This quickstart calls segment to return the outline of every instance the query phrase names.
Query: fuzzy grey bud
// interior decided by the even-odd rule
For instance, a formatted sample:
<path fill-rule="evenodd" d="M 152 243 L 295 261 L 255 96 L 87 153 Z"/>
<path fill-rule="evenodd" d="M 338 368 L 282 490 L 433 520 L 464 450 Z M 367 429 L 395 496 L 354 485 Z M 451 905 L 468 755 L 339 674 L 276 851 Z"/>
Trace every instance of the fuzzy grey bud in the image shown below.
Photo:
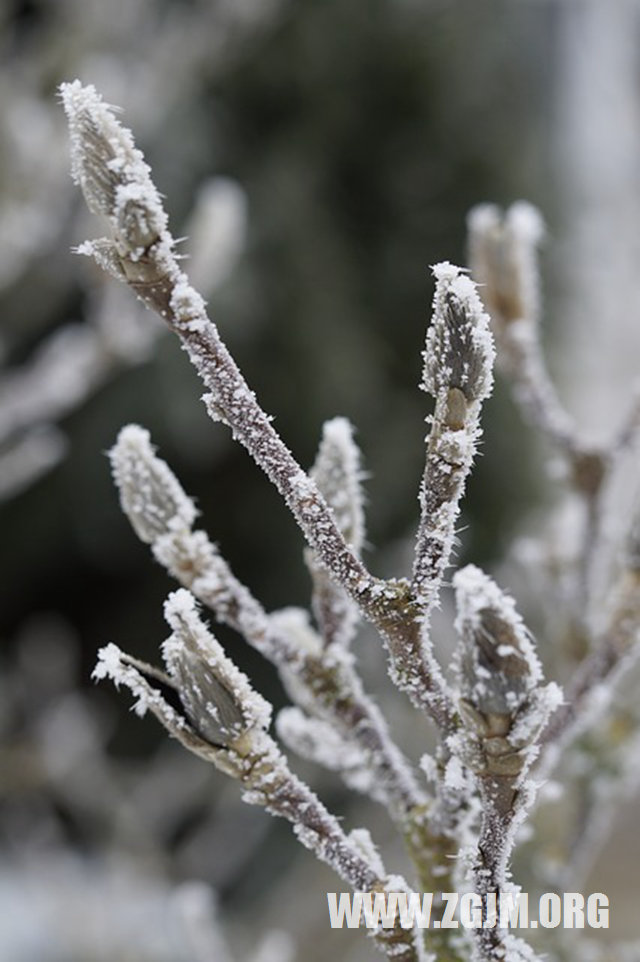
<path fill-rule="evenodd" d="M 470 707 L 485 716 L 495 715 L 514 718 L 542 677 L 541 667 L 529 633 L 516 609 L 513 599 L 501 591 L 495 583 L 477 567 L 470 565 L 458 572 L 454 578 L 458 616 L 456 622 L 456 628 L 461 639 L 457 666 L 463 697 Z"/>
<path fill-rule="evenodd" d="M 529 203 L 521 201 L 514 204 L 504 213 L 494 205 L 485 204 L 474 207 L 468 215 L 469 249 L 472 272 L 475 280 L 482 285 L 483 298 L 491 314 L 497 322 L 503 324 L 525 319 L 536 321 L 539 310 L 537 248 L 544 234 L 544 222 L 538 210 Z"/>
<path fill-rule="evenodd" d="M 148 431 L 134 424 L 121 428 L 116 444 L 109 453 L 113 476 L 119 490 L 122 508 L 140 539 L 146 543 L 152 544 L 163 535 L 171 531 L 190 530 L 196 517 L 196 509 L 167 465 L 155 455 Z"/>
<path fill-rule="evenodd" d="M 169 676 L 178 692 L 190 724 L 208 741 L 217 746 L 231 745 L 256 728 L 266 730 L 270 722 L 271 706 L 252 689 L 246 677 L 228 658 L 217 641 L 199 618 L 193 596 L 185 588 L 170 594 L 165 606 L 165 616 L 174 633 L 163 643 L 163 655 Z"/>
<path fill-rule="evenodd" d="M 484 311 L 474 284 L 459 268 L 446 262 L 433 266 L 436 285 L 433 303 L 433 320 L 427 334 L 422 387 L 437 399 L 445 392 L 459 391 L 468 403 L 482 401 L 490 394 L 493 382 L 492 370 L 495 353 L 487 315 Z"/>
<path fill-rule="evenodd" d="M 89 209 L 108 218 L 114 234 L 114 239 L 120 254 L 135 260 L 163 235 L 167 227 L 167 217 L 141 152 L 135 146 L 131 132 L 119 124 L 114 115 L 114 109 L 105 104 L 93 86 L 84 86 L 77 80 L 72 83 L 63 83 L 60 88 L 63 105 L 68 118 L 71 141 L 72 175 L 83 191 Z"/>

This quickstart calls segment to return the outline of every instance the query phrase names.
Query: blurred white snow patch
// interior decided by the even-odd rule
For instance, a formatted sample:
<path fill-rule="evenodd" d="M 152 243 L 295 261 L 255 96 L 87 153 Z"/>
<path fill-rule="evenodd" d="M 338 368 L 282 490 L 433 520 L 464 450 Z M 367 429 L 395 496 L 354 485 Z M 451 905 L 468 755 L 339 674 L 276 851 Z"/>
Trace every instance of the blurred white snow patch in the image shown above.
<path fill-rule="evenodd" d="M 274 929 L 267 932 L 249 959 L 249 962 L 293 962 L 295 955 L 295 941 L 285 930 Z"/>
<path fill-rule="evenodd" d="M 194 962 L 193 943 L 176 891 L 167 881 L 145 874 L 139 867 L 123 858 L 105 863 L 59 854 L 17 863 L 6 861 L 0 873 L 0 903 L 2 907 L 2 924 L 0 928 L 0 958 L 18 962 L 107 962 L 135 958 L 137 962 Z"/>
<path fill-rule="evenodd" d="M 174 894 L 174 904 L 184 922 L 192 957 L 197 962 L 232 962 L 231 953 L 217 923 L 217 906 L 214 894 L 210 887 L 204 883 L 195 881 L 184 883 L 177 888 Z"/>
<path fill-rule="evenodd" d="M 245 247 L 247 230 L 247 198 L 240 185 L 228 178 L 216 177 L 205 181 L 199 189 L 193 209 L 185 229 L 188 240 L 187 247 L 189 255 L 188 274 L 193 284 L 207 296 L 227 278 L 235 266 Z"/>

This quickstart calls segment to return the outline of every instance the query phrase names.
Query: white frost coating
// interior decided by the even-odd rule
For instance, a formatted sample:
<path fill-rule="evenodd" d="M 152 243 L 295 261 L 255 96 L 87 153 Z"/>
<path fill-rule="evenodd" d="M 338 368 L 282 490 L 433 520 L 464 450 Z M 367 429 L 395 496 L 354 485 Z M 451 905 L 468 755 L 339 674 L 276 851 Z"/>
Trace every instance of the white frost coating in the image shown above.
<path fill-rule="evenodd" d="M 201 621 L 193 595 L 184 588 L 169 595 L 164 607 L 165 618 L 174 632 L 161 647 L 169 675 L 178 684 L 183 702 L 188 709 L 202 717 L 192 719 L 195 727 L 206 734 L 206 727 L 221 734 L 236 735 L 255 728 L 265 730 L 270 725 L 272 706 L 252 688 L 247 678 L 226 655 L 220 644 Z"/>
<path fill-rule="evenodd" d="M 170 302 L 170 306 L 178 322 L 190 322 L 192 331 L 194 329 L 193 324 L 199 322 L 203 328 L 208 321 L 206 314 L 206 305 L 204 300 L 201 296 L 190 284 L 186 275 L 180 275 L 173 287 Z"/>
<path fill-rule="evenodd" d="M 422 388 L 437 398 L 441 392 L 453 387 L 459 388 L 470 402 L 481 401 L 490 395 L 493 383 L 493 367 L 495 352 L 487 315 L 484 310 L 473 281 L 462 273 L 461 269 L 446 261 L 433 266 L 432 271 L 436 279 L 436 287 L 433 300 L 433 321 L 427 333 Z"/>
<path fill-rule="evenodd" d="M 495 582 L 479 568 L 473 565 L 469 565 L 454 574 L 453 583 L 456 594 L 457 619 L 454 626 L 462 637 L 467 630 L 484 631 L 482 620 L 483 612 L 489 611 L 508 626 L 512 634 L 510 648 L 517 644 L 516 656 L 526 662 L 527 688 L 534 688 L 542 679 L 542 666 L 532 643 L 530 634 L 516 608 L 514 600 L 499 588 Z M 498 647 L 504 646 L 496 644 L 496 654 Z"/>
<path fill-rule="evenodd" d="M 361 552 L 365 532 L 363 494 L 361 486 L 362 474 L 360 464 L 360 452 L 353 438 L 354 428 L 345 417 L 338 417 L 326 422 L 323 426 L 323 436 L 311 474 L 323 496 L 333 511 L 338 527 L 357 555 Z"/>
<path fill-rule="evenodd" d="M 267 617 L 274 635 L 286 638 L 292 649 L 318 656 L 322 653 L 322 642 L 318 634 L 311 625 L 308 611 L 294 606 L 290 606 L 271 613 Z"/>
<path fill-rule="evenodd" d="M 167 218 L 159 195 L 150 177 L 150 170 L 141 153 L 135 146 L 131 132 L 119 124 L 114 115 L 114 108 L 105 103 L 92 85 L 84 86 L 78 80 L 60 85 L 61 98 L 68 118 L 71 143 L 72 178 L 81 188 L 91 211 L 108 216 L 116 234 L 116 239 L 126 252 L 138 257 L 143 249 L 167 231 Z"/>
<path fill-rule="evenodd" d="M 519 715 L 511 729 L 508 736 L 510 743 L 517 747 L 531 742 L 542 729 L 555 710 L 564 703 L 564 694 L 562 689 L 556 682 L 552 682 L 534 692 L 527 710 Z"/>
<path fill-rule="evenodd" d="M 356 828 L 349 833 L 348 839 L 351 843 L 369 864 L 379 877 L 384 877 L 386 873 L 382 858 L 367 829 L 363 828 Z M 388 890 L 400 890 L 391 888 Z"/>
<path fill-rule="evenodd" d="M 98 661 L 92 673 L 92 677 L 96 680 L 101 680 L 108 677 L 118 686 L 121 680 L 120 673 L 123 667 L 121 659 L 122 653 L 120 649 L 113 643 L 109 643 L 98 651 Z"/>
<path fill-rule="evenodd" d="M 514 237 L 524 243 L 536 246 L 545 236 L 545 224 L 541 212 L 529 202 L 520 200 L 514 203 L 507 212 L 505 220 L 507 226 L 513 233 Z"/>
<path fill-rule="evenodd" d="M 287 746 L 301 756 L 334 771 L 345 772 L 361 769 L 363 764 L 362 750 L 355 744 L 347 742 L 330 722 L 310 717 L 297 707 L 286 707 L 279 712 L 276 721 L 276 730 L 279 736 Z"/>
<path fill-rule="evenodd" d="M 184 726 L 184 719 L 175 712 L 162 697 L 160 693 L 148 683 L 134 665 L 128 663 L 126 655 L 112 642 L 98 651 L 98 660 L 91 677 L 97 681 L 109 678 L 117 688 L 122 684 L 130 690 L 136 699 L 134 710 L 139 717 L 143 717 L 148 710 L 154 710 L 163 720 L 167 727 L 174 730 Z"/>
<path fill-rule="evenodd" d="M 542 962 L 541 957 L 534 951 L 532 947 L 521 939 L 507 931 L 503 936 L 503 944 L 505 952 L 504 958 L 509 960 L 509 962 Z"/>
<path fill-rule="evenodd" d="M 364 540 L 364 500 L 361 485 L 360 452 L 353 438 L 353 427 L 346 418 L 338 417 L 323 424 L 323 433 L 317 456 L 310 474 L 333 514 L 337 527 L 356 557 L 359 557 Z M 346 650 L 354 636 L 359 619 L 356 605 L 347 595 L 343 587 L 336 584 L 318 559 L 317 553 L 307 549 L 304 558 L 313 580 L 313 609 L 319 629 L 326 646 L 337 645 Z"/>
<path fill-rule="evenodd" d="M 152 544 L 168 532 L 190 531 L 197 514 L 194 503 L 186 494 L 175 476 L 164 461 L 156 457 L 148 431 L 138 425 L 130 424 L 121 429 L 116 443 L 109 453 L 113 477 L 119 491 L 122 508 L 140 539 L 146 543 Z"/>
<path fill-rule="evenodd" d="M 429 783 L 437 784 L 438 778 L 438 768 L 437 763 L 433 756 L 426 753 L 420 757 L 419 765 Z"/>
<path fill-rule="evenodd" d="M 461 762 L 457 756 L 452 756 L 448 761 L 445 769 L 444 778 L 445 787 L 454 791 L 461 792 L 467 788 L 467 779 Z"/>
<path fill-rule="evenodd" d="M 472 234 L 487 234 L 499 228 L 501 223 L 501 213 L 500 208 L 496 205 L 488 203 L 483 203 L 475 206 L 470 210 L 467 216 L 467 224 L 468 228 Z"/>
<path fill-rule="evenodd" d="M 539 283 L 537 259 L 537 248 L 545 234 L 544 220 L 538 209 L 526 201 L 517 201 L 504 213 L 496 206 L 484 204 L 472 209 L 467 218 L 470 246 L 470 256 L 474 278 L 483 285 L 483 296 L 490 310 L 499 324 L 510 323 L 521 318 L 536 323 L 539 312 Z"/>

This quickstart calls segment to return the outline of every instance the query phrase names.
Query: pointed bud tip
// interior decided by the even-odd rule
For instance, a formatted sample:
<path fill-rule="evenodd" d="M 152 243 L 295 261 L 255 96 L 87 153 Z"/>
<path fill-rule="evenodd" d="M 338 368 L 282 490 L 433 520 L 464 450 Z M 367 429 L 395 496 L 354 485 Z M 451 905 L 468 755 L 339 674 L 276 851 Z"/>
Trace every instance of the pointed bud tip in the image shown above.
<path fill-rule="evenodd" d="M 121 428 L 115 445 L 109 452 L 113 478 L 119 490 L 121 506 L 139 538 L 146 543 L 152 544 L 165 534 L 177 531 L 190 531 L 197 515 L 195 505 L 184 491 L 178 480 L 166 463 L 156 455 L 147 430 L 134 423 Z"/>
<path fill-rule="evenodd" d="M 433 300 L 433 321 L 428 329 L 422 387 L 435 397 L 455 387 L 462 392 L 468 402 L 480 402 L 488 397 L 493 387 L 493 367 L 495 351 L 487 315 L 478 296 L 477 287 L 464 270 L 448 262 L 442 262 L 431 267 L 437 283 Z"/>

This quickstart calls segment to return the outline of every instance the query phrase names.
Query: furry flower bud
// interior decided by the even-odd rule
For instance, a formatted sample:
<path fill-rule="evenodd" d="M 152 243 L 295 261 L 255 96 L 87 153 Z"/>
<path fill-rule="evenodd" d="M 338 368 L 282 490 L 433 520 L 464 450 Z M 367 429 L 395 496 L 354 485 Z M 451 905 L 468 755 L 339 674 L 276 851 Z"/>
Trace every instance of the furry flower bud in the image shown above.
<path fill-rule="evenodd" d="M 544 222 L 538 210 L 527 202 L 521 201 L 514 204 L 504 213 L 496 206 L 489 204 L 478 205 L 471 210 L 468 217 L 469 253 L 473 277 L 482 287 L 483 300 L 497 324 L 505 324 L 524 319 L 535 321 L 539 312 L 537 248 L 544 234 Z"/>
<path fill-rule="evenodd" d="M 423 389 L 437 399 L 444 393 L 459 391 L 467 403 L 480 402 L 490 395 L 493 382 L 492 370 L 495 353 L 487 315 L 484 311 L 474 283 L 457 267 L 443 261 L 432 268 L 436 281 L 436 287 L 433 303 L 433 320 L 427 334 L 422 385 Z"/>
<path fill-rule="evenodd" d="M 542 670 L 529 633 L 516 609 L 513 599 L 501 591 L 495 583 L 477 567 L 469 565 L 454 576 L 457 611 L 456 628 L 461 639 L 457 663 L 457 668 L 464 700 L 476 711 L 485 716 L 497 715 L 513 718 L 542 679 Z"/>
<path fill-rule="evenodd" d="M 191 529 L 196 516 L 196 508 L 164 461 L 156 457 L 148 431 L 137 425 L 131 424 L 121 429 L 115 445 L 109 453 L 113 477 L 119 490 L 121 505 L 136 533 L 143 542 L 153 544 L 160 537 L 170 531 Z"/>
<path fill-rule="evenodd" d="M 132 134 L 117 121 L 113 109 L 105 103 L 92 85 L 84 86 L 77 80 L 71 83 L 63 83 L 60 88 L 63 105 L 68 118 L 71 142 L 72 177 L 81 188 L 89 208 L 94 213 L 106 216 L 109 220 L 119 252 L 135 260 L 167 230 L 167 218 L 159 194 L 150 177 L 150 170 L 141 153 L 135 146 Z"/>
<path fill-rule="evenodd" d="M 185 588 L 170 594 L 165 605 L 165 616 L 173 632 L 161 647 L 169 676 L 178 692 L 187 717 L 194 728 L 211 743 L 220 747 L 233 745 L 256 729 L 266 730 L 270 722 L 271 706 L 252 689 L 246 677 L 226 655 L 218 642 L 199 618 L 194 597 Z"/>

